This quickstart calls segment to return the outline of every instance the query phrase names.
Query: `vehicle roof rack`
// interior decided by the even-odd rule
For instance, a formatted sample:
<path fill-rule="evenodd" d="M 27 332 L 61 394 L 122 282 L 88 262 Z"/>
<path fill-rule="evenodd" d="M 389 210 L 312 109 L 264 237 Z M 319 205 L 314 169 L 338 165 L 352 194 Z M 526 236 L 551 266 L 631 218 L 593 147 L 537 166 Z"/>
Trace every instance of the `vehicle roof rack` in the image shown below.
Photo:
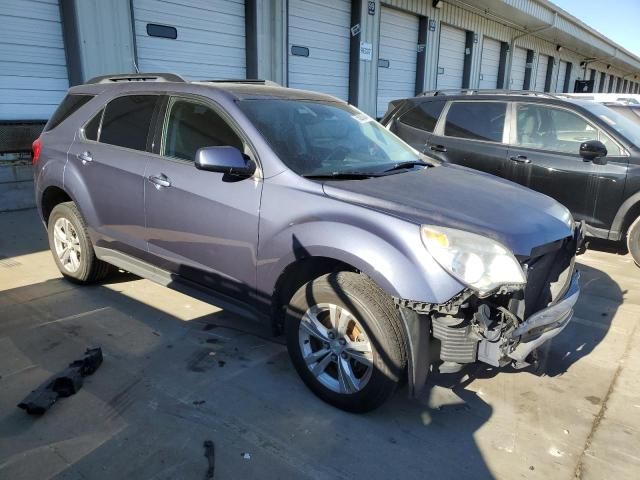
<path fill-rule="evenodd" d="M 528 90 L 518 90 L 496 89 L 444 89 L 438 90 L 425 91 L 418 96 L 431 96 L 454 95 L 503 95 L 526 96 L 534 96 L 546 98 L 557 98 L 556 96 L 547 92 L 543 92 Z"/>
<path fill-rule="evenodd" d="M 137 73 L 133 74 L 121 74 L 97 76 L 86 82 L 86 84 L 101 84 L 125 82 L 176 82 L 185 83 L 186 81 L 182 76 L 172 73 Z"/>
<path fill-rule="evenodd" d="M 275 86 L 280 87 L 281 85 L 276 82 L 270 80 L 256 79 L 206 79 L 199 82 L 210 83 L 234 83 L 241 84 L 258 84 L 268 86 Z"/>

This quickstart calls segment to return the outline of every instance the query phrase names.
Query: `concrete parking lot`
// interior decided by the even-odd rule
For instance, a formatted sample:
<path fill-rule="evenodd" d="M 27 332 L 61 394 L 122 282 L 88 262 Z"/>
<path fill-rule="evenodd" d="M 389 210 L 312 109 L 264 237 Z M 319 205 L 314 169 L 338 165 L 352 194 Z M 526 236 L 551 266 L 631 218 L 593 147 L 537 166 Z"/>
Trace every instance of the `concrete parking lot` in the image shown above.
<path fill-rule="evenodd" d="M 640 272 L 628 255 L 592 250 L 580 258 L 583 292 L 572 324 L 541 353 L 538 369 L 496 372 L 480 366 L 454 378 L 436 378 L 421 400 L 408 400 L 404 389 L 378 411 L 361 416 L 344 413 L 318 401 L 296 377 L 281 339 L 271 337 L 268 330 L 201 302 L 121 271 L 99 286 L 79 287 L 61 279 L 48 250 L 45 233 L 34 210 L 0 214 L 0 471 L 0 479 L 151 479 L 204 478 L 207 467 L 202 441 L 213 440 L 216 451 L 216 478 L 299 478 L 332 479 L 446 478 L 640 479 Z M 28 392 L 82 354 L 87 346 L 102 346 L 106 361 L 77 394 L 57 403 L 42 417 L 31 417 L 15 406 Z"/>

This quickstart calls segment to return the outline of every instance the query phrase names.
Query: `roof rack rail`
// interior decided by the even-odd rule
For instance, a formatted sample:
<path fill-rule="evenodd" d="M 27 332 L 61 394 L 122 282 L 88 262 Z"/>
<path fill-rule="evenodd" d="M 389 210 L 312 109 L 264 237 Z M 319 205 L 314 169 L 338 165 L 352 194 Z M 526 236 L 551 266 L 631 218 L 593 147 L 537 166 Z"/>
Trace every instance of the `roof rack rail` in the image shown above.
<path fill-rule="evenodd" d="M 200 82 L 213 83 L 227 83 L 250 84 L 260 84 L 268 86 L 276 86 L 280 87 L 281 85 L 276 82 L 270 80 L 256 79 L 205 79 Z"/>
<path fill-rule="evenodd" d="M 98 76 L 93 78 L 86 82 L 86 84 L 100 84 L 124 82 L 137 82 L 141 81 L 154 82 L 176 82 L 185 83 L 186 81 L 182 76 L 172 73 L 137 73 L 133 74 L 119 74 Z"/>
<path fill-rule="evenodd" d="M 422 92 L 419 96 L 429 96 L 452 95 L 511 95 L 532 96 L 536 96 L 546 98 L 556 98 L 556 95 L 546 92 L 527 90 L 490 89 L 444 89 L 442 90 L 434 90 Z"/>

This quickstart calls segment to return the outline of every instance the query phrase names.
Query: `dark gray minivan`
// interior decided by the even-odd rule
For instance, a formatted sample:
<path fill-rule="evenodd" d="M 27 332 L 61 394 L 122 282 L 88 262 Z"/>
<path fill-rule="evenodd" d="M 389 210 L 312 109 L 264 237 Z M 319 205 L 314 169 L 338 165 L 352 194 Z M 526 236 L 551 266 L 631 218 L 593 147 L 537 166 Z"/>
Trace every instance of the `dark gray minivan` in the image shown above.
<path fill-rule="evenodd" d="M 348 411 L 369 411 L 384 402 L 406 375 L 412 393 L 421 390 L 429 371 L 454 372 L 477 360 L 495 366 L 525 366 L 534 349 L 563 330 L 570 320 L 580 290 L 574 260 L 583 236 L 567 209 L 550 198 L 504 180 L 455 165 L 445 165 L 413 149 L 361 111 L 333 97 L 251 81 L 187 82 L 172 74 L 141 74 L 101 77 L 71 89 L 34 146 L 36 198 L 48 234 L 53 257 L 64 277 L 81 284 L 102 279 L 113 266 L 202 297 L 226 308 L 271 323 L 275 333 L 284 332 L 293 364 L 306 384 L 323 400 Z"/>

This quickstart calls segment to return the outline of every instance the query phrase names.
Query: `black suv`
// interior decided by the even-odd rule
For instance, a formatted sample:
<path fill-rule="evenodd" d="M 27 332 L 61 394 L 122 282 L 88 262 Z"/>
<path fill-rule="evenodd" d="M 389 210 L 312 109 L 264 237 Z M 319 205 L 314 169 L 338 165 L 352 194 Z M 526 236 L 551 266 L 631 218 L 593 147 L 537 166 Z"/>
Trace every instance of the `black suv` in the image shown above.
<path fill-rule="evenodd" d="M 538 92 L 484 91 L 428 92 L 417 97 L 391 102 L 389 110 L 380 122 L 415 148 L 441 160 L 484 171 L 516 182 L 553 197 L 570 209 L 575 219 L 586 223 L 586 231 L 589 236 L 618 241 L 625 239 L 636 264 L 640 264 L 640 125 L 601 104 L 573 99 L 569 100 Z"/>

